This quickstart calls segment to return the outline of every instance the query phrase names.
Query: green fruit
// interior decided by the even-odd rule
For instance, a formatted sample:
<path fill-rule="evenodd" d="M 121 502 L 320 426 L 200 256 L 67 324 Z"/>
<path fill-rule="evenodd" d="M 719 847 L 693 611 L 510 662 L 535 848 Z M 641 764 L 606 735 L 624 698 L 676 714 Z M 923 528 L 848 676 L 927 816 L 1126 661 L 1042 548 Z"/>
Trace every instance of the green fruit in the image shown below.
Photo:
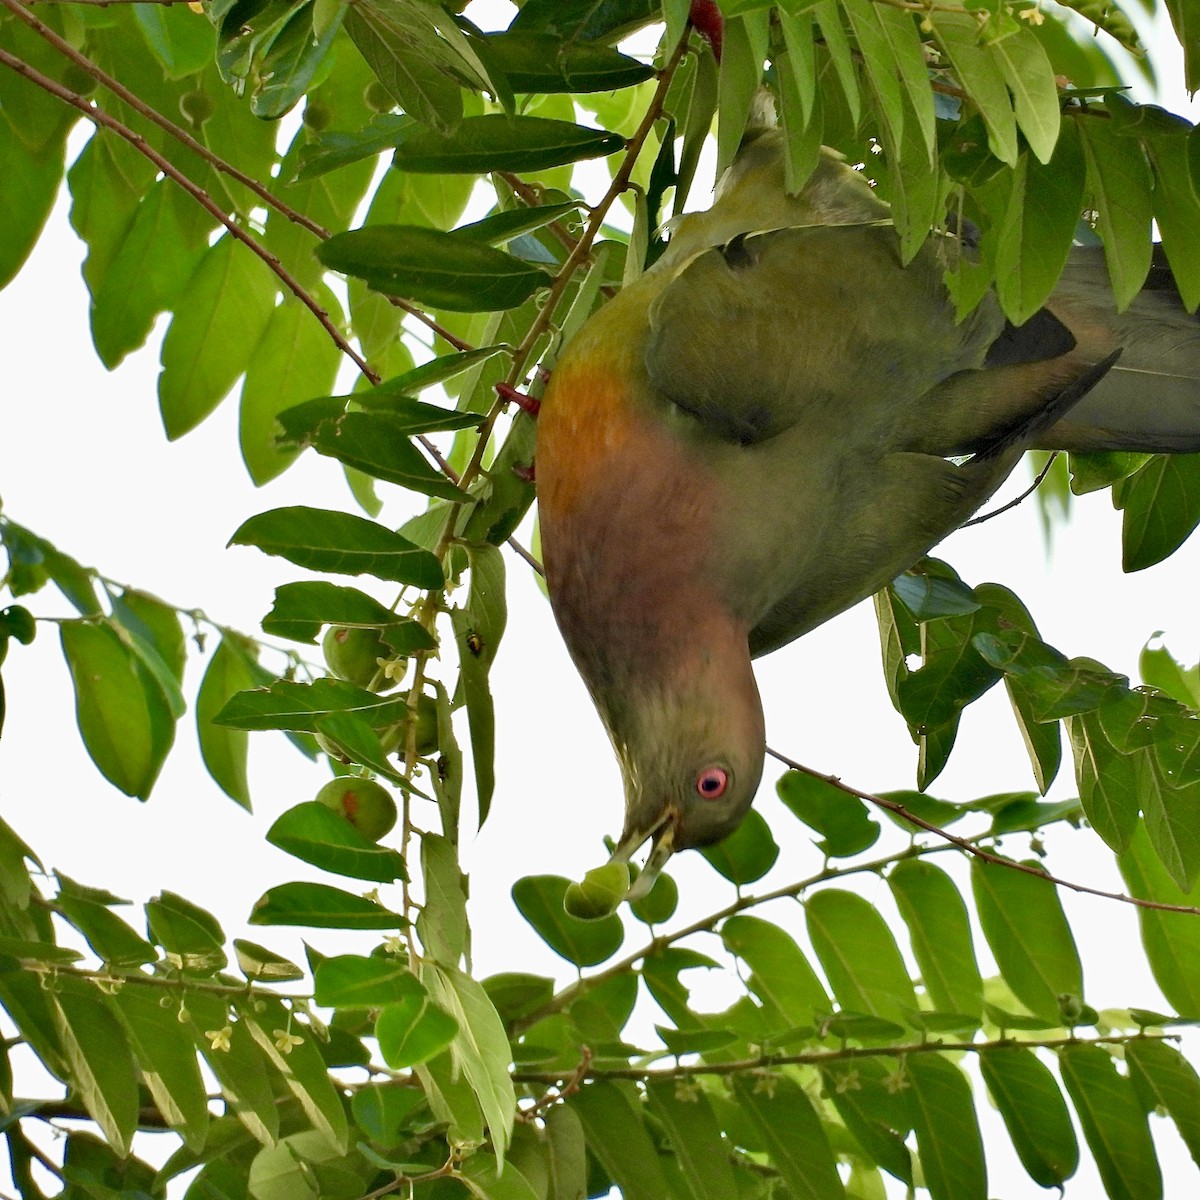
<path fill-rule="evenodd" d="M 377 629 L 333 626 L 326 633 L 322 647 L 327 665 L 333 674 L 360 687 L 370 688 L 378 673 L 381 679 L 375 690 L 385 690 L 394 682 L 380 674 L 380 659 L 389 660 L 394 654 L 382 640 Z"/>
<path fill-rule="evenodd" d="M 436 699 L 423 693 L 418 699 L 416 725 L 415 752 L 418 756 L 427 757 L 439 749 Z M 409 720 L 405 719 L 379 731 L 380 741 L 385 754 L 396 753 L 402 755 L 406 752 Z"/>
<path fill-rule="evenodd" d="M 342 776 L 334 779 L 325 784 L 316 795 L 315 800 L 339 813 L 365 837 L 372 841 L 378 841 L 394 827 L 397 817 L 397 806 L 390 792 L 374 780 L 352 776 Z"/>
<path fill-rule="evenodd" d="M 306 104 L 302 119 L 305 126 L 314 132 L 319 132 L 325 129 L 333 119 L 333 112 L 329 104 L 310 100 Z"/>
<path fill-rule="evenodd" d="M 368 108 L 377 113 L 389 113 L 397 106 L 396 100 L 392 95 L 379 81 L 373 80 L 365 89 L 363 95 L 363 101 Z"/>
<path fill-rule="evenodd" d="M 204 124 L 216 112 L 216 106 L 214 101 L 202 91 L 194 90 L 185 94 L 180 98 L 179 105 L 181 112 L 193 127 L 198 128 Z"/>
<path fill-rule="evenodd" d="M 629 890 L 630 882 L 628 865 L 611 861 L 604 866 L 587 871 L 582 883 L 571 883 L 564 896 L 564 908 L 569 915 L 584 920 L 594 920 L 603 918 L 615 912 Z"/>
<path fill-rule="evenodd" d="M 631 910 L 638 919 L 650 925 L 661 924 L 670 919 L 676 909 L 678 902 L 678 889 L 671 875 L 660 874 L 647 894 L 631 904 Z"/>

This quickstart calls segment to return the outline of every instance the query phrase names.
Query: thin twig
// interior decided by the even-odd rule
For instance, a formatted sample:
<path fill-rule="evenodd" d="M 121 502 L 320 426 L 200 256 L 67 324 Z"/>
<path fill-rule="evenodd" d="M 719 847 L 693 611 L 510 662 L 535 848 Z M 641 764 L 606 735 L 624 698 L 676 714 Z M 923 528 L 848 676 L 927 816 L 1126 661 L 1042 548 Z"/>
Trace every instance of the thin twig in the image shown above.
<path fill-rule="evenodd" d="M 409 300 L 389 294 L 385 294 L 385 298 L 392 304 L 418 319 L 442 339 L 459 351 L 469 351 L 475 348 L 471 343 L 462 340 Z"/>
<path fill-rule="evenodd" d="M 260 244 L 223 211 L 206 190 L 195 183 L 148 143 L 146 139 L 84 97 L 43 74 L 19 58 L 0 48 L 0 61 L 31 82 L 74 107 L 96 125 L 109 129 L 125 140 L 191 196 L 238 240 L 258 256 L 287 289 L 311 311 L 341 351 L 375 384 L 381 378 L 354 349 L 334 324 L 328 313 L 287 270 L 277 257 Z"/>
<path fill-rule="evenodd" d="M 148 105 L 41 21 L 17 0 L 0 0 L 0 2 L 60 52 L 142 116 L 158 126 L 216 169 L 242 185 L 273 209 L 323 241 L 330 236 L 330 232 L 307 216 L 288 205 L 263 185 L 222 158 L 185 130 Z"/>
<path fill-rule="evenodd" d="M 960 528 L 967 528 L 997 517 L 1015 507 L 1032 495 L 1046 478 L 1060 452 L 1056 450 L 1051 453 L 1046 463 L 1031 484 L 1018 496 L 996 509 L 964 522 Z"/>
<path fill-rule="evenodd" d="M 806 1052 L 784 1055 L 766 1055 L 756 1058 L 717 1063 L 678 1064 L 670 1068 L 622 1067 L 597 1067 L 589 1070 L 589 1077 L 595 1079 L 625 1079 L 643 1081 L 768 1072 L 776 1068 L 791 1065 L 819 1065 L 867 1058 L 890 1057 L 900 1058 L 929 1053 L 984 1053 L 1016 1046 L 1051 1049 L 1080 1045 L 1128 1044 L 1147 1037 L 1143 1030 L 1135 1034 L 1098 1036 L 1089 1038 L 1066 1037 L 1038 1040 L 1003 1038 L 982 1042 L 930 1040 L 896 1045 L 855 1047 L 845 1046 L 835 1050 Z M 552 1084 L 574 1078 L 574 1072 L 518 1071 L 512 1073 L 513 1082 Z"/>
<path fill-rule="evenodd" d="M 912 813 L 899 803 L 845 784 L 840 778 L 805 766 L 768 747 L 767 753 L 788 767 L 825 782 L 846 793 L 885 810 L 920 828 L 939 836 L 952 845 L 987 863 L 1018 871 L 1078 893 L 1091 895 L 1150 910 L 1200 915 L 1200 907 L 1147 900 L 1122 893 L 1103 890 L 1055 876 L 1036 867 L 1021 863 L 987 851 L 967 839 L 956 836 L 939 826 Z"/>

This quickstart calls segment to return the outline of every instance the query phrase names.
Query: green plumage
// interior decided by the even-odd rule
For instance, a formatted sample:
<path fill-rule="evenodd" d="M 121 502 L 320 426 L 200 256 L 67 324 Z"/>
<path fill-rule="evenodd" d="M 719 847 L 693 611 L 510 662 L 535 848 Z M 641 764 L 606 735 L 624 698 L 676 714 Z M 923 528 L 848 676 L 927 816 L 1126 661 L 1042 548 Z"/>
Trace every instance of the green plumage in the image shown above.
<path fill-rule="evenodd" d="M 1200 323 L 1183 311 L 1166 267 L 1156 266 L 1147 290 L 1118 316 L 1096 250 L 1078 249 L 1048 306 L 1019 329 L 1008 325 L 991 294 L 961 323 L 942 281 L 948 255 L 962 252 L 953 237 L 935 233 L 906 266 L 886 208 L 861 175 L 827 153 L 798 197 L 785 194 L 780 137 L 771 131 L 750 142 L 723 182 L 712 210 L 680 221 L 660 262 L 598 314 L 566 350 L 547 393 L 539 435 L 538 474 L 548 578 L 556 615 L 619 753 L 626 784 L 626 824 L 619 856 L 626 857 L 653 833 L 656 865 L 674 848 L 706 843 L 733 830 L 754 797 L 766 744 L 748 657 L 779 647 L 879 589 L 962 523 L 991 495 L 1029 447 L 1160 451 L 1200 451 Z M 726 781 L 718 796 L 702 793 L 715 768 Z"/>

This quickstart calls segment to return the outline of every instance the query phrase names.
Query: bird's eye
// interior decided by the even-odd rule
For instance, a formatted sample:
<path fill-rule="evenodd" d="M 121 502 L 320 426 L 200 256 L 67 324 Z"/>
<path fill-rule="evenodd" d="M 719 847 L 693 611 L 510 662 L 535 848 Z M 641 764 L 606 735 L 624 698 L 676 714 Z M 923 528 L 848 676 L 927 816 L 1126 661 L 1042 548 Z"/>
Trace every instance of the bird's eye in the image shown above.
<path fill-rule="evenodd" d="M 717 766 L 711 766 L 702 770 L 697 777 L 695 783 L 696 793 L 706 800 L 713 800 L 722 796 L 728 787 L 729 779 L 728 773 L 724 768 Z"/>

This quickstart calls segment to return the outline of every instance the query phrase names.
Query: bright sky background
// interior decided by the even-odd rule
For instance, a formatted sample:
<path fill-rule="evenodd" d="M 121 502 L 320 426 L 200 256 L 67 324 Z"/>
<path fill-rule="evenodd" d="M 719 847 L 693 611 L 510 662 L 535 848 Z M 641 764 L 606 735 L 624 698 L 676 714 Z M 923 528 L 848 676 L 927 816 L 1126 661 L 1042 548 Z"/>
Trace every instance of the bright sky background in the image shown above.
<path fill-rule="evenodd" d="M 249 548 L 224 549 L 230 533 L 252 513 L 296 502 L 355 510 L 336 463 L 309 455 L 265 489 L 253 489 L 236 453 L 236 393 L 198 430 L 172 445 L 162 435 L 155 390 L 161 321 L 147 346 L 110 375 L 97 363 L 87 328 L 88 296 L 78 271 L 85 250 L 70 228 L 63 196 L 24 274 L 0 296 L 5 426 L 0 438 L 0 492 L 7 514 L 104 573 L 251 633 L 270 607 L 275 586 L 309 574 Z M 327 773 L 303 760 L 277 735 L 255 735 L 251 745 L 252 816 L 218 793 L 198 760 L 192 711 L 180 723 L 177 743 L 149 803 L 142 805 L 110 788 L 87 759 L 73 725 L 70 681 L 53 626 L 42 624 L 33 647 L 12 646 L 3 670 L 10 709 L 0 747 L 0 804 L 5 817 L 47 863 L 82 882 L 111 888 L 139 903 L 166 887 L 212 908 L 230 936 L 246 935 L 245 915 L 267 886 L 320 874 L 264 844 L 263 833 L 284 808 L 312 797 Z M 529 570 L 509 554 L 509 628 L 492 675 L 497 711 L 497 791 L 490 820 L 477 837 L 464 817 L 464 859 L 471 876 L 475 971 L 479 976 L 516 968 L 572 976 L 516 913 L 507 891 L 520 875 L 551 872 L 577 878 L 603 859 L 602 836 L 620 831 L 621 793 L 616 762 Z M 938 550 L 971 585 L 993 579 L 1013 587 L 1031 609 L 1045 640 L 1068 655 L 1087 654 L 1136 677 L 1139 649 L 1160 629 L 1175 656 L 1190 664 L 1200 654 L 1200 538 L 1160 566 L 1131 577 L 1120 572 L 1120 521 L 1104 493 L 1079 500 L 1048 554 L 1034 502 L 951 538 Z M 868 790 L 914 787 L 916 752 L 884 689 L 873 612 L 868 602 L 758 664 L 771 743 L 791 756 Z M 1088 972 L 1086 997 L 1094 1007 L 1167 1007 L 1139 963 L 1135 913 L 1125 905 L 1064 895 Z M 1034 787 L 1028 763 L 1001 688 L 968 710 L 954 756 L 931 792 L 952 800 Z M 820 853 L 773 796 L 771 763 L 759 802 L 783 847 L 780 862 L 759 888 L 781 885 L 820 869 Z M 1048 864 L 1056 873 L 1102 887 L 1121 888 L 1111 856 L 1094 835 L 1050 832 Z M 684 854 L 671 864 L 684 899 L 672 927 L 732 901 L 734 892 L 698 855 Z M 980 1087 L 976 1103 L 988 1137 L 993 1195 L 1007 1200 L 1046 1195 L 1024 1176 Z M 1166 1121 L 1154 1121 L 1171 1200 L 1190 1200 L 1197 1194 L 1195 1170 Z M 255 928 L 248 935 L 284 953 L 299 953 L 299 938 L 289 931 Z M 318 931 L 310 940 L 327 953 L 374 942 L 354 935 Z M 1086 1155 L 1069 1200 L 1101 1195 Z M 883 881 L 850 883 L 895 917 Z M 49 589 L 29 602 L 37 615 L 69 615 Z M 714 1010 L 733 997 L 720 980 L 701 993 Z M 193 700 L 205 660 L 193 655 L 184 691 Z M 798 928 L 800 909 L 779 907 L 763 914 Z M 647 942 L 646 928 L 630 919 L 626 951 Z M 1069 761 L 1051 796 L 1075 794 Z M 401 523 L 407 496 L 385 509 L 384 520 Z M 634 1036 L 651 1036 L 652 1010 L 638 1020 Z M 1028 839 L 1012 838 L 1005 850 L 1024 854 Z M 88 132 L 79 125 L 71 145 L 76 154 Z M 1028 482 L 1020 471 L 1007 496 Z M 985 974 L 992 968 L 977 932 Z M 697 945 L 714 953 L 716 938 Z"/>

